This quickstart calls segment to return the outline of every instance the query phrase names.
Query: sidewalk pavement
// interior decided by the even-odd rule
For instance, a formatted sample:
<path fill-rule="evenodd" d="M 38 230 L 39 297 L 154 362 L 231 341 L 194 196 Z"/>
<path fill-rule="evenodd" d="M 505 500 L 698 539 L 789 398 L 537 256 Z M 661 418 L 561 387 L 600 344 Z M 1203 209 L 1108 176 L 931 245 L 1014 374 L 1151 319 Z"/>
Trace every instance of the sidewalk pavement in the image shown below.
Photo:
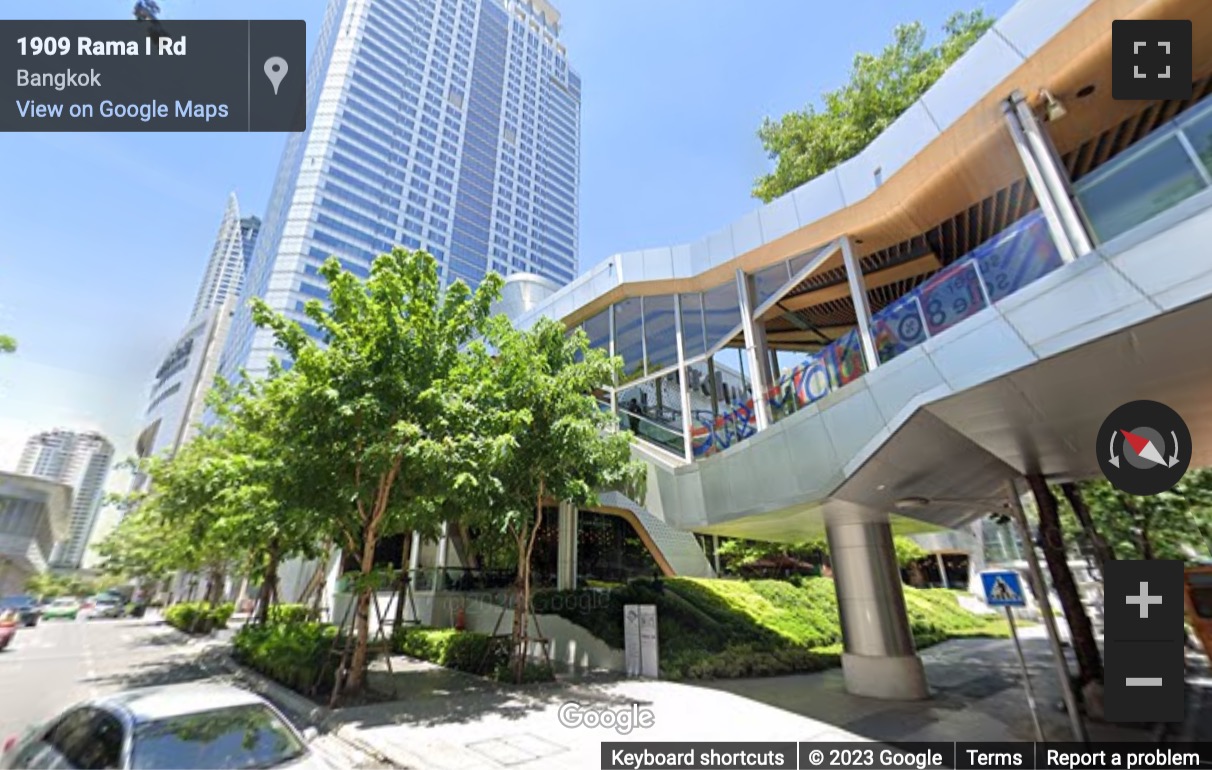
<path fill-rule="evenodd" d="M 1009 639 L 974 639 L 949 641 L 921 652 L 933 692 L 930 700 L 915 702 L 880 701 L 846 694 L 839 669 L 806 675 L 684 684 L 671 682 L 620 679 L 613 674 L 518 689 L 404 657 L 392 657 L 396 701 L 330 711 L 257 675 L 244 673 L 245 680 L 293 713 L 387 763 L 418 770 L 497 770 L 504 766 L 528 770 L 599 767 L 602 741 L 871 741 L 890 743 L 921 741 L 1029 741 L 1035 739 L 1017 658 Z M 1023 643 L 1047 741 L 1072 740 L 1049 647 L 1040 629 L 1024 629 Z M 634 703 L 653 712 L 655 725 L 622 734 L 611 728 L 568 727 L 560 722 L 560 707 L 567 702 L 595 709 L 629 709 Z M 1150 727 L 1088 723 L 1090 738 L 1096 741 L 1156 741 Z M 372 671 L 372 682 L 382 691 L 387 674 Z M 1197 721 L 1206 722 L 1207 706 Z M 1211 685 L 1202 692 L 1207 704 Z"/>

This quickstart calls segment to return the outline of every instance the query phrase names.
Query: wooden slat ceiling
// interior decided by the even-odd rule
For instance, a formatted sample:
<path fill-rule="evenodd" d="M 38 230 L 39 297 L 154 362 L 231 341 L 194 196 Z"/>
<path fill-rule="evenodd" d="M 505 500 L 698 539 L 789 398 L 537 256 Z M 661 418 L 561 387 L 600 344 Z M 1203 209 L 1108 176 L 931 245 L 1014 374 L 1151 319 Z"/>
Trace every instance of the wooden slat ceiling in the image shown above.
<path fill-rule="evenodd" d="M 1020 179 L 989 197 L 910 239 L 860 257 L 872 313 L 881 310 L 929 279 L 938 270 L 956 261 L 1037 207 L 1037 201 L 1025 179 Z M 799 284 L 763 317 L 771 346 L 786 350 L 815 350 L 850 330 L 857 322 L 843 265 L 837 260 Z M 1155 102 L 1093 138 L 1083 142 L 1061 158 L 1072 179 L 1077 180 L 1101 166 L 1173 118 L 1212 93 L 1212 75 L 1195 81 L 1192 99 Z M 862 253 L 862 241 L 856 241 L 856 248 Z"/>

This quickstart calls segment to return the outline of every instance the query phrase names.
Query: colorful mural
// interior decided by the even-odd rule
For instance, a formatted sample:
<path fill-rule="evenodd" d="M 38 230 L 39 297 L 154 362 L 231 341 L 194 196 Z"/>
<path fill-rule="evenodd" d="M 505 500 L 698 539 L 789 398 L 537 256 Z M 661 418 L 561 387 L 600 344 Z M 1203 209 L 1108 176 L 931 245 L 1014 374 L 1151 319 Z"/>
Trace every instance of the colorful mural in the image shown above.
<path fill-rule="evenodd" d="M 913 291 L 873 315 L 872 330 L 879 361 L 886 362 L 980 311 L 989 301 L 996 302 L 1059 267 L 1062 263 L 1041 213 L 1036 210 L 951 265 L 943 269 Z M 774 421 L 784 418 L 865 374 L 865 368 L 857 330 L 853 330 L 784 374 L 766 396 Z M 706 457 L 731 446 L 757 433 L 755 405 L 752 397 L 731 404 L 717 417 L 707 410 L 696 411 L 693 417 L 692 442 L 695 458 Z"/>

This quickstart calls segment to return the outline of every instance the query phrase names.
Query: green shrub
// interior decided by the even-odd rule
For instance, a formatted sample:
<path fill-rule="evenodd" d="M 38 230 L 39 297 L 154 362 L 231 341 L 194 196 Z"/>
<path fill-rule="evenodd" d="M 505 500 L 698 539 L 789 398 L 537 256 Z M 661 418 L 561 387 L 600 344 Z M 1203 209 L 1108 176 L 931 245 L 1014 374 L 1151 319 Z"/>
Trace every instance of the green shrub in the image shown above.
<path fill-rule="evenodd" d="M 235 610 L 235 604 L 229 602 L 214 607 L 211 611 L 213 623 L 216 628 L 224 628 Z"/>
<path fill-rule="evenodd" d="M 203 602 L 188 602 L 176 604 L 166 610 L 163 617 L 167 623 L 177 629 L 190 634 L 209 634 L 215 627 L 215 619 L 209 603 Z"/>
<path fill-rule="evenodd" d="M 233 638 L 233 654 L 238 661 L 305 695 L 320 695 L 331 691 L 334 681 L 338 657 L 334 650 L 339 652 L 343 646 L 336 627 L 330 624 L 308 622 L 304 623 L 286 623 L 244 626 Z"/>
<path fill-rule="evenodd" d="M 278 604 L 269 607 L 267 613 L 267 622 L 271 624 L 295 624 L 308 622 L 310 618 L 311 608 L 303 604 Z"/>
<path fill-rule="evenodd" d="M 450 629 L 436 629 L 424 627 L 400 627 L 393 636 L 393 648 L 399 653 L 457 670 L 478 675 L 489 675 L 502 663 L 508 661 L 508 645 L 505 639 L 484 634 Z"/>
<path fill-rule="evenodd" d="M 613 590 L 543 591 L 535 593 L 535 612 L 556 614 L 583 627 L 616 650 L 623 647 L 623 607 L 627 604 L 656 604 L 662 676 L 669 679 L 759 676 L 816 671 L 839 664 L 842 638 L 833 579 L 826 578 L 798 578 L 794 581 L 671 578 L 658 580 L 638 580 Z M 1005 622 L 968 612 L 960 606 L 954 592 L 936 589 L 916 589 L 906 586 L 904 592 L 911 628 L 919 649 L 952 638 L 968 636 L 1005 636 Z"/>

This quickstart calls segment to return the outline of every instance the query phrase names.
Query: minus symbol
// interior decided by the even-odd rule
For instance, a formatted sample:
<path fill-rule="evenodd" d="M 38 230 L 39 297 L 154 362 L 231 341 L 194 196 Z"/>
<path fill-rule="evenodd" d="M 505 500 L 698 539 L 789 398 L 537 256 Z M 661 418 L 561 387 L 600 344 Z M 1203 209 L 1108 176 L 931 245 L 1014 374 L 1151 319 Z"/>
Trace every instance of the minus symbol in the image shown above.
<path fill-rule="evenodd" d="M 1127 687 L 1159 687 L 1163 686 L 1163 679 L 1160 677 L 1128 677 L 1125 681 Z"/>

